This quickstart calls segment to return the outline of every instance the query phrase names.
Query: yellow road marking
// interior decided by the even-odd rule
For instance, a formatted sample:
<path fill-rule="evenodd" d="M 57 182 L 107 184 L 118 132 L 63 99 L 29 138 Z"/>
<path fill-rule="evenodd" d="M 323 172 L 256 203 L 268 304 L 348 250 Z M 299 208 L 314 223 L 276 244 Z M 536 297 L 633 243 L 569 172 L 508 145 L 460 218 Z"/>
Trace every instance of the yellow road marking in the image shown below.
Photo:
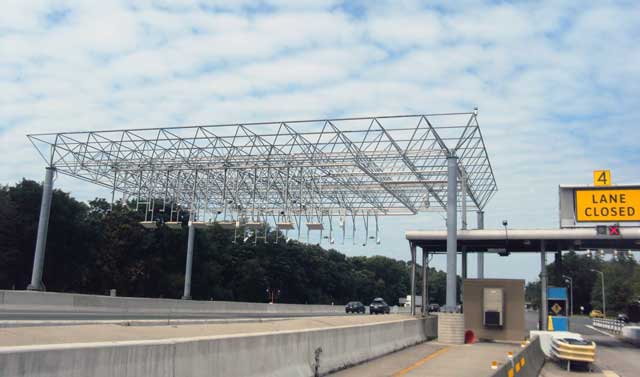
<path fill-rule="evenodd" d="M 416 362 L 412 365 L 397 372 L 392 375 L 393 377 L 397 377 L 402 376 L 415 369 L 419 367 L 428 361 L 444 353 L 449 350 L 449 347 L 445 347 L 423 358 Z"/>

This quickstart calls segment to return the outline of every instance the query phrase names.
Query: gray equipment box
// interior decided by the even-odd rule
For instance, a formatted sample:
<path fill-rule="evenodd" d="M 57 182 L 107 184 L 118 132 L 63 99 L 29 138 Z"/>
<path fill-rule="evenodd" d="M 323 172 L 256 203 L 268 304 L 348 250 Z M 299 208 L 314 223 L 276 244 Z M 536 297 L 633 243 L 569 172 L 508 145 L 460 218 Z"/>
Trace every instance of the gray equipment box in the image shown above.
<path fill-rule="evenodd" d="M 483 325 L 486 327 L 502 327 L 504 323 L 504 290 L 501 288 L 483 288 Z"/>

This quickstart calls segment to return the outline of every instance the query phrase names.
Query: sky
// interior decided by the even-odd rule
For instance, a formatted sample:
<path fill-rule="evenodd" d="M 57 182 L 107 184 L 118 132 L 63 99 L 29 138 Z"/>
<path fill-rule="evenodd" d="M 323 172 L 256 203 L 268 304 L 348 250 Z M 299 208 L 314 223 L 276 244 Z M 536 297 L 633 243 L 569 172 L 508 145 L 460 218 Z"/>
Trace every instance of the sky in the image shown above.
<path fill-rule="evenodd" d="M 593 169 L 611 169 L 613 183 L 640 183 L 640 48 L 640 1 L 426 1 L 344 1 L 322 0 L 210 1 L 44 1 L 4 0 L 0 20 L 0 184 L 13 184 L 24 178 L 43 180 L 44 164 L 26 137 L 27 133 L 326 118 L 354 116 L 472 111 L 475 106 L 499 190 L 485 209 L 485 228 L 496 228 L 507 218 L 510 228 L 558 228 L 558 184 L 591 184 Z M 407 260 L 410 254 L 403 232 L 410 229 L 444 229 L 444 213 L 381 220 L 381 246 L 337 245 L 347 255 L 382 255 Z M 485 259 L 485 276 L 536 279 L 540 261 L 535 254 L 505 257 L 489 256 Z M 110 196 L 107 191 L 68 177 L 59 177 L 54 185 L 82 200 Z M 444 269 L 445 258 L 437 255 L 431 265 Z M 475 257 L 469 258 L 470 277 L 476 272 Z M 469 213 L 469 226 L 475 227 L 475 213 Z"/>

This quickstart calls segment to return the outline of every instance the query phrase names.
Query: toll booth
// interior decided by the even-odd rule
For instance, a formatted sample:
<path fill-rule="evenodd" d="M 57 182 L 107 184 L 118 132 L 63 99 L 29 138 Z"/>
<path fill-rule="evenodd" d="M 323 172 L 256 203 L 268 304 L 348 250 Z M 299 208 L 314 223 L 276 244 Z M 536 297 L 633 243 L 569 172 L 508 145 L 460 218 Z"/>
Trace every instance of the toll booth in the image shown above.
<path fill-rule="evenodd" d="M 520 341 L 526 336 L 524 309 L 525 305 L 524 292 L 525 281 L 518 279 L 463 279 L 464 326 L 465 330 L 472 331 L 476 339 L 496 341 Z"/>
<path fill-rule="evenodd" d="M 567 289 L 564 287 L 548 287 L 547 292 L 547 313 L 549 313 L 548 318 L 548 331 L 569 331 L 568 312 L 568 308 Z"/>

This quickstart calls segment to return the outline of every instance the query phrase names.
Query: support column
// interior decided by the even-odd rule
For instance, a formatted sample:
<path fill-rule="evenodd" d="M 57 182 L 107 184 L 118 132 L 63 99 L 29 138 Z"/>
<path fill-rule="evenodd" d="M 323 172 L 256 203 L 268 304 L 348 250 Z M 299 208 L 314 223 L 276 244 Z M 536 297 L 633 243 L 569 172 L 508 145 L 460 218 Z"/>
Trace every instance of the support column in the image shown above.
<path fill-rule="evenodd" d="M 456 271 L 457 267 L 456 263 L 457 255 L 457 172 L 458 174 L 457 158 L 454 154 L 447 157 L 448 168 L 447 211 L 447 248 L 446 307 L 445 311 L 455 312 L 457 304 L 457 280 Z"/>
<path fill-rule="evenodd" d="M 190 215 L 190 219 L 188 225 L 188 237 L 187 254 L 185 272 L 185 276 L 184 291 L 182 299 L 187 300 L 191 299 L 191 287 L 192 273 L 193 253 L 195 233 L 195 228 L 192 222 L 192 215 Z"/>
<path fill-rule="evenodd" d="M 52 196 L 53 184 L 53 176 L 55 172 L 55 167 L 47 167 L 44 182 L 37 234 L 37 235 L 31 281 L 27 288 L 29 290 L 34 290 L 41 291 L 45 289 L 42 279 L 43 273 L 45 252 Z"/>
<path fill-rule="evenodd" d="M 411 290 L 410 288 L 411 296 L 411 315 L 416 315 L 416 301 L 415 303 L 416 297 L 415 287 L 416 267 L 416 246 L 414 243 L 410 243 L 411 257 L 411 274 L 410 278 Z"/>
<path fill-rule="evenodd" d="M 477 255 L 477 278 L 480 279 L 484 279 L 484 252 L 478 252 Z M 477 211 L 477 228 L 480 229 L 484 229 L 484 211 Z"/>
<path fill-rule="evenodd" d="M 542 240 L 540 245 L 541 265 L 541 271 L 540 275 L 541 285 L 541 300 L 540 311 L 541 315 L 540 326 L 540 330 L 546 331 L 547 329 L 548 312 L 547 311 L 547 282 L 546 261 L 546 257 L 545 242 L 546 241 Z"/>
<path fill-rule="evenodd" d="M 422 314 L 427 316 L 428 312 L 428 251 L 427 253 L 423 247 L 422 252 Z"/>
<path fill-rule="evenodd" d="M 557 250 L 559 251 L 556 251 L 554 260 L 555 268 L 554 284 L 561 285 L 564 279 L 562 278 L 563 274 L 562 254 L 561 250 Z"/>
<path fill-rule="evenodd" d="M 467 230 L 467 205 L 466 200 L 467 190 L 466 177 L 466 173 L 463 169 L 460 176 L 461 188 L 461 225 L 461 230 Z"/>
<path fill-rule="evenodd" d="M 462 280 L 467 279 L 467 253 L 466 248 L 464 245 L 462 248 Z"/>

